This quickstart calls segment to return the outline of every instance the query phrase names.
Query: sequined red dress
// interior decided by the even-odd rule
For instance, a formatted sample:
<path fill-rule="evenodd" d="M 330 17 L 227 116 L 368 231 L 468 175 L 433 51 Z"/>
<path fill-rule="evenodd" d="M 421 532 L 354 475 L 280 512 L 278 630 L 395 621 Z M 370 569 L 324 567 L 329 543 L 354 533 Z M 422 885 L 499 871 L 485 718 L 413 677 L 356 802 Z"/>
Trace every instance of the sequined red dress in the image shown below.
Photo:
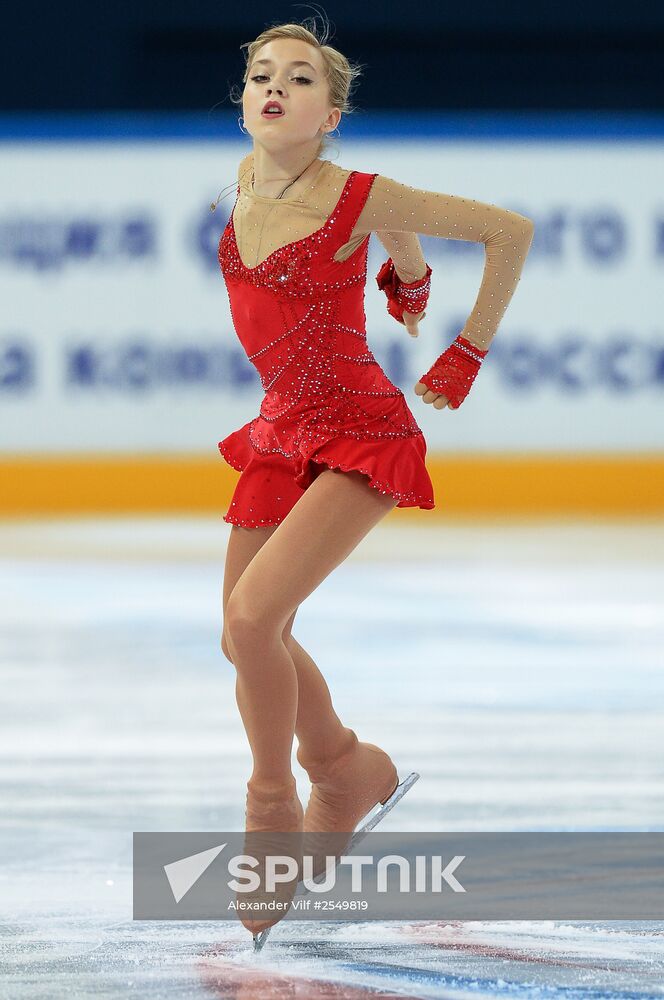
<path fill-rule="evenodd" d="M 326 222 L 311 235 L 278 248 L 254 269 L 245 266 L 239 254 L 232 215 L 220 239 L 218 257 L 228 292 L 234 327 L 250 362 L 256 367 L 265 393 L 258 415 L 217 443 L 222 457 L 241 474 L 224 521 L 247 527 L 279 524 L 323 468 L 361 471 L 372 487 L 397 499 L 397 506 L 430 509 L 435 507 L 432 483 L 425 465 L 426 443 L 400 389 L 390 381 L 367 345 L 364 303 L 369 233 L 345 261 L 332 260 L 338 249 L 347 243 L 377 174 L 350 171 L 336 206 Z"/>

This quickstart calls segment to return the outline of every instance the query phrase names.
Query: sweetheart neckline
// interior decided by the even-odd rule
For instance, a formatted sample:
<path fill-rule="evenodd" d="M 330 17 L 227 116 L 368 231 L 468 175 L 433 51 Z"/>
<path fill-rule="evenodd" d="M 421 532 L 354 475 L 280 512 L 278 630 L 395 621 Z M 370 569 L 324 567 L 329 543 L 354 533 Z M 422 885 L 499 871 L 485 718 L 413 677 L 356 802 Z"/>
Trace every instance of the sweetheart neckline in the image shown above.
<path fill-rule="evenodd" d="M 242 259 L 237 241 L 234 220 L 235 204 L 229 219 L 234 244 L 238 260 L 245 271 L 252 273 L 257 271 L 270 261 L 273 256 L 291 247 L 307 241 L 318 235 L 327 228 L 340 205 L 353 176 L 357 172 L 353 170 L 349 174 L 345 182 L 339 197 L 330 215 L 320 227 L 312 233 L 297 240 L 292 241 L 282 246 L 276 248 L 262 261 L 253 267 L 248 267 Z"/>

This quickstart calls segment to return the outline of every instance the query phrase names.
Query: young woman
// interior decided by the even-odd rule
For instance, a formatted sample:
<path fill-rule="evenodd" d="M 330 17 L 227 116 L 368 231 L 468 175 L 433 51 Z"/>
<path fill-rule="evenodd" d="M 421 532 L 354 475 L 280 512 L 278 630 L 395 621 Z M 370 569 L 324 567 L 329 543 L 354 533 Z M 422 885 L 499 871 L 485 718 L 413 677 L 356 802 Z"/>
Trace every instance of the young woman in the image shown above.
<path fill-rule="evenodd" d="M 392 254 L 376 279 L 388 296 L 388 311 L 415 335 L 428 295 L 431 270 L 423 258 L 417 234 L 480 242 L 486 247 L 485 269 L 477 300 L 461 333 L 414 387 L 417 395 L 437 409 L 457 408 L 467 393 L 517 285 L 533 235 L 533 221 L 517 213 L 466 198 L 414 188 L 379 174 L 350 171 L 320 157 L 326 137 L 340 122 L 357 69 L 303 24 L 287 24 L 269 28 L 248 46 L 242 105 L 244 124 L 254 147 L 239 165 L 236 204 L 219 244 L 219 261 L 227 287 L 235 330 L 266 391 L 257 417 L 218 443 L 224 459 L 241 473 L 226 518 L 232 527 L 225 562 L 223 652 L 236 668 L 236 697 L 253 755 L 253 771 L 247 783 L 246 830 L 300 834 L 311 831 L 352 831 L 363 816 L 390 796 L 399 780 L 395 765 L 384 750 L 360 740 L 336 715 L 324 677 L 291 632 L 297 608 L 394 507 L 434 508 L 432 484 L 425 465 L 426 443 L 402 393 L 387 377 L 367 346 L 363 302 L 369 236 L 375 232 Z M 290 765 L 294 734 L 298 739 L 297 760 L 307 771 L 313 785 L 305 814 Z M 241 918 L 254 935 L 283 917 L 285 910 L 271 919 Z M 296 878 L 282 892 L 288 900 L 297 886 Z"/>

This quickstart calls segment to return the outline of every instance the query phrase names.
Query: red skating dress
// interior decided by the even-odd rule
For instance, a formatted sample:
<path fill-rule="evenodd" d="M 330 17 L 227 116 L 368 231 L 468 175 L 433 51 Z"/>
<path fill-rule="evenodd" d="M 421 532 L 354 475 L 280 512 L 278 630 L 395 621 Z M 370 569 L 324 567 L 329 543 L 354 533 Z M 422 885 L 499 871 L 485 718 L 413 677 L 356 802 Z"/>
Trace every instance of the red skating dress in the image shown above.
<path fill-rule="evenodd" d="M 333 213 L 316 232 L 278 248 L 254 269 L 244 265 L 239 253 L 232 214 L 219 242 L 218 260 L 226 283 L 234 327 L 250 362 L 256 367 L 265 393 L 258 416 L 217 443 L 222 457 L 241 474 L 224 521 L 246 527 L 278 525 L 324 468 L 361 471 L 376 490 L 395 497 L 398 507 L 435 508 L 432 483 L 425 464 L 426 442 L 401 390 L 390 381 L 367 345 L 364 303 L 369 233 L 346 260 L 336 262 L 332 257 L 347 243 L 377 174 L 350 171 Z"/>

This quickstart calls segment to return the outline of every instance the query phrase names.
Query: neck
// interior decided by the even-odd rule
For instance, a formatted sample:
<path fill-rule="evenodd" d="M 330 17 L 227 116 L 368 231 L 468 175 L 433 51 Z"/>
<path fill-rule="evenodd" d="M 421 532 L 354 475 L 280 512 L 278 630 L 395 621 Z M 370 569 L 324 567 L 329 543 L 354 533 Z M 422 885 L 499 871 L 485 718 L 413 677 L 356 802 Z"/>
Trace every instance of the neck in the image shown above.
<path fill-rule="evenodd" d="M 288 184 L 301 174 L 305 180 L 310 173 L 315 173 L 320 145 L 319 140 L 288 147 L 288 149 L 272 151 L 257 143 L 254 144 L 253 156 L 254 188 L 255 193 L 263 197 L 272 197 L 277 198 Z M 285 194 L 290 195 L 290 186 Z"/>

